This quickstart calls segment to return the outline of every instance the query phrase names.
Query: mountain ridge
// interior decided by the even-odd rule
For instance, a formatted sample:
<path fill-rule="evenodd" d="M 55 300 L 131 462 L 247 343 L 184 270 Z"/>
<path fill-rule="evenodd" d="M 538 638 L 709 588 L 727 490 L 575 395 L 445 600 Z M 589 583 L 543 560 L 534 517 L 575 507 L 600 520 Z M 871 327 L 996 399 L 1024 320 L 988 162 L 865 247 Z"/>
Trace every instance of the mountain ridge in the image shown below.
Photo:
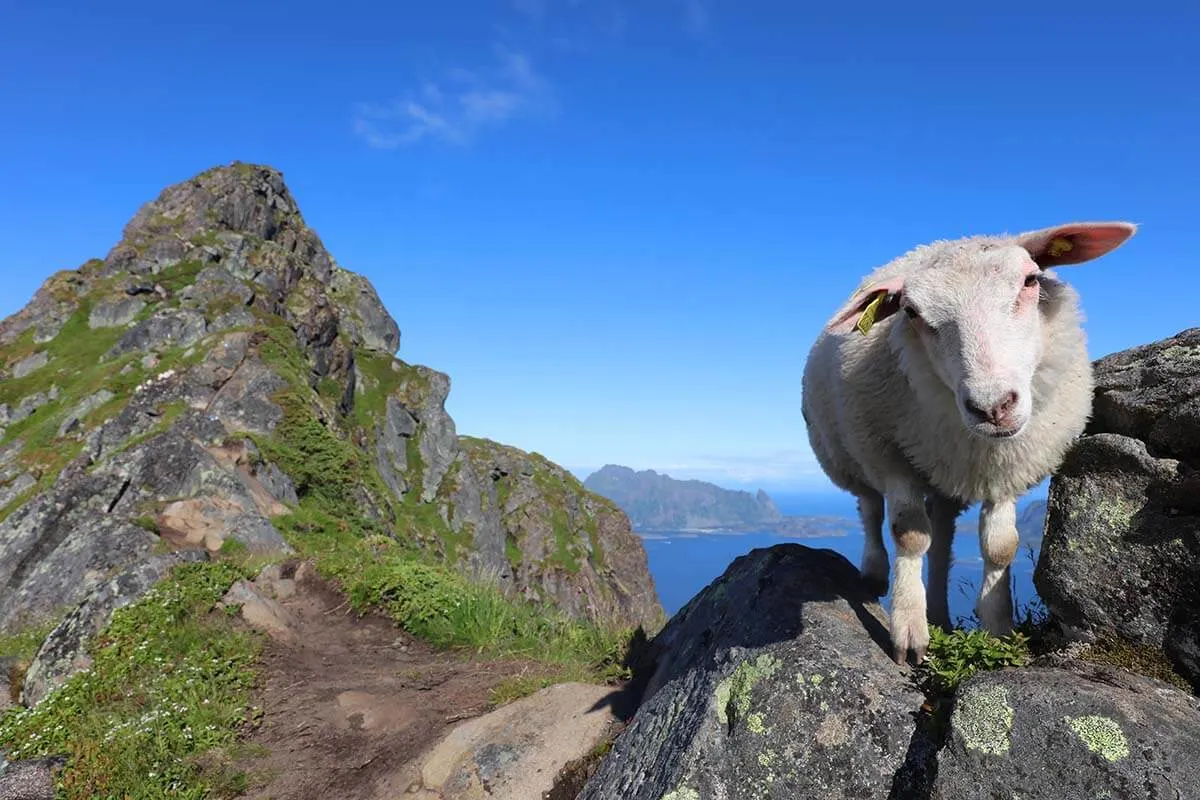
<path fill-rule="evenodd" d="M 459 437 L 445 406 L 451 379 L 439 371 L 399 360 L 400 329 L 367 278 L 340 267 L 305 220 L 278 169 L 233 161 L 169 186 L 138 209 L 106 256 L 49 276 L 24 308 L 0 321 L 0 581 L 0 631 L 77 605 L 111 575 L 134 568 L 159 551 L 217 554 L 228 540 L 259 553 L 289 553 L 293 536 L 279 526 L 318 501 L 333 517 L 363 519 L 368 529 L 474 574 L 491 575 L 509 595 L 553 603 L 573 617 L 656 625 L 662 614 L 639 542 L 622 512 L 551 461 L 489 440 Z"/>
<path fill-rule="evenodd" d="M 586 488 L 610 499 L 623 509 L 638 530 L 706 530 L 763 529 L 786 524 L 786 519 L 768 493 L 760 489 L 753 493 L 743 490 L 731 490 L 699 479 L 678 479 L 652 469 L 638 470 L 615 464 L 607 464 L 587 476 L 583 483 Z"/>

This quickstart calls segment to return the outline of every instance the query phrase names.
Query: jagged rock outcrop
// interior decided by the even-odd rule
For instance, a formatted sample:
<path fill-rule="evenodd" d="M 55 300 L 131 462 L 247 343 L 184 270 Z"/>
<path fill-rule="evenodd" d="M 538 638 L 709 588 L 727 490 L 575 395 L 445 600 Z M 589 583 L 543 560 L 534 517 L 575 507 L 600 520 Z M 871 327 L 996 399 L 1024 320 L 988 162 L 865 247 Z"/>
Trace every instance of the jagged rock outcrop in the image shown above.
<path fill-rule="evenodd" d="M 744 555 L 682 609 L 653 641 L 659 661 L 639 711 L 580 795 L 580 800 L 649 800 L 695 798 L 886 798 L 919 797 L 928 787 L 935 743 L 914 724 L 925 698 L 888 657 L 886 618 L 851 563 L 833 551 L 783 544 Z"/>
<path fill-rule="evenodd" d="M 362 518 L 374 531 L 420 545 L 455 563 L 495 571 L 515 562 L 521 566 L 507 584 L 515 594 L 526 586 L 575 615 L 629 624 L 650 623 L 662 616 L 640 545 L 622 516 L 553 469 L 518 506 L 538 512 L 495 516 L 477 503 L 500 489 L 487 471 L 470 490 L 469 454 L 444 406 L 451 382 L 444 374 L 394 358 L 401 333 L 368 280 L 340 268 L 305 222 L 279 171 L 235 162 L 171 186 L 137 212 L 107 257 L 50 276 L 25 309 L 0 322 L 0 632 L 78 609 L 108 609 L 113 579 L 144 572 L 162 550 L 208 555 L 233 544 L 266 555 L 292 552 L 276 521 L 299 508 L 320 511 L 330 519 Z M 546 557 L 529 518 L 569 519 L 551 538 L 559 549 L 589 563 L 573 571 Z M 75 663 L 75 653 L 55 654 L 55 664 Z M 533 551 L 515 554 L 525 540 Z"/>
<path fill-rule="evenodd" d="M 461 437 L 461 449 L 442 483 L 443 510 L 453 530 L 471 541 L 470 561 L 478 571 L 491 576 L 530 599 L 549 601 L 578 617 L 608 620 L 633 620 L 656 631 L 664 620 L 649 573 L 646 554 L 625 515 L 613 503 L 584 489 L 572 474 L 537 454 L 530 454 L 486 440 Z"/>
<path fill-rule="evenodd" d="M 1191 328 L 1169 339 L 1106 356 L 1095 363 L 1096 387 L 1092 422 L 1051 482 L 1045 537 L 1033 579 L 1054 620 L 1070 637 L 1088 640 L 1110 636 L 1164 650 L 1178 671 L 1200 688 L 1200 328 Z"/>
<path fill-rule="evenodd" d="M 932 800 L 991 800 L 998 797 L 1019 797 L 1025 800 L 1092 800 L 1096 798 L 1174 798 L 1190 796 L 1200 784 L 1200 702 L 1194 696 L 1152 680 L 1109 668 L 1079 667 L 1072 669 L 1032 668 L 979 673 L 960 686 L 950 721 L 948 741 L 940 756 Z"/>
<path fill-rule="evenodd" d="M 1200 783 L 1200 700 L 1168 684 L 1121 670 L 1078 661 L 1070 651 L 1046 655 L 1038 666 L 979 672 L 962 683 L 951 698 L 924 696 L 913 672 L 890 661 L 886 619 L 851 563 L 833 551 L 783 544 L 744 555 L 680 611 L 649 645 L 657 666 L 646 688 L 646 699 L 587 783 L 578 800 L 652 800 L 840 798 L 903 800 L 987 800 L 1016 797 L 1026 800 L 1145 799 L 1187 797 Z"/>

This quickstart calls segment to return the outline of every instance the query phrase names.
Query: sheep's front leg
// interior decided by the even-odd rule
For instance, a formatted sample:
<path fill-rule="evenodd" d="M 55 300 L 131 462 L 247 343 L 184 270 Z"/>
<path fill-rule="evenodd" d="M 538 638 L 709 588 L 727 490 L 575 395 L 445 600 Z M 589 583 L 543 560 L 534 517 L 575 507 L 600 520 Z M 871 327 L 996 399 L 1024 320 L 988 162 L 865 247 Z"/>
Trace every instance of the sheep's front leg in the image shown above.
<path fill-rule="evenodd" d="M 876 493 L 858 496 L 858 509 L 865 536 L 860 572 L 869 591 L 879 598 L 887 594 L 889 571 L 888 554 L 883 542 L 882 529 L 884 514 L 884 499 L 882 495 Z"/>
<path fill-rule="evenodd" d="M 932 531 L 932 539 L 929 555 L 929 581 L 927 589 L 928 620 L 948 633 L 951 628 L 948 601 L 950 564 L 956 519 L 962 510 L 962 503 L 935 493 L 929 499 L 927 510 L 930 516 Z"/>
<path fill-rule="evenodd" d="M 1010 499 L 996 502 L 985 501 L 981 506 L 979 530 L 981 552 L 984 559 L 984 576 L 975 608 L 985 630 L 997 636 L 1003 636 L 1012 632 L 1012 607 L 1009 576 L 1011 563 L 1014 559 L 1019 543 L 1019 536 L 1016 526 L 1015 500 Z"/>
<path fill-rule="evenodd" d="M 887 503 L 892 534 L 896 544 L 895 579 L 891 610 L 891 631 L 894 649 L 893 657 L 897 663 L 904 663 L 909 651 L 913 652 L 917 663 L 923 659 L 928 648 L 929 636 L 926 618 L 926 597 L 922 577 L 923 558 L 930 546 L 931 524 L 924 507 L 924 493 L 911 485 L 900 485 L 888 490 Z"/>

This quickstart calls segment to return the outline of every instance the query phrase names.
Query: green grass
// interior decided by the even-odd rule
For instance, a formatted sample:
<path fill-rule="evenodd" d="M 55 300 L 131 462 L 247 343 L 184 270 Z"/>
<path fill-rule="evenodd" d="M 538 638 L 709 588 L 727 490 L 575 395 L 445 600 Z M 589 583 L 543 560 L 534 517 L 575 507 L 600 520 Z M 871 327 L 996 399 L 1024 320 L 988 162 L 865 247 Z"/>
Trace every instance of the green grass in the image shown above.
<path fill-rule="evenodd" d="M 216 602 L 242 573 L 227 563 L 183 564 L 136 603 L 116 611 L 107 628 L 90 642 L 91 670 L 75 675 L 33 709 L 12 709 L 0 721 L 0 746 L 11 750 L 11 760 L 67 753 L 68 761 L 59 779 L 60 798 L 211 798 L 215 782 L 233 786 L 239 782 L 227 774 L 210 776 L 202 764 L 224 748 L 232 747 L 258 713 L 250 704 L 261 640 L 236 628 L 227 614 L 210 613 Z"/>
<path fill-rule="evenodd" d="M 460 649 L 491 658 L 528 658 L 559 667 L 573 679 L 608 679 L 626 675 L 622 662 L 631 631 L 575 620 L 553 607 L 507 598 L 499 588 L 467 578 L 446 565 L 432 562 L 427 554 L 414 545 L 382 535 L 364 536 L 362 523 L 315 510 L 311 501 L 304 500 L 299 511 L 275 519 L 276 526 L 302 555 L 313 558 L 320 575 L 337 583 L 356 612 L 382 611 L 409 632 L 439 647 Z"/>
<path fill-rule="evenodd" d="M 927 685 L 934 693 L 951 694 L 956 690 L 959 684 L 980 670 L 992 670 L 1008 667 L 1018 667 L 1026 665 L 1031 657 L 1027 638 L 1019 631 L 1001 639 L 982 629 L 957 629 L 947 633 L 937 626 L 931 626 L 928 660 L 924 668 Z"/>
<path fill-rule="evenodd" d="M 47 636 L 59 622 L 60 618 L 54 618 L 22 629 L 13 633 L 0 635 L 0 658 L 11 657 L 21 660 L 32 659 Z"/>

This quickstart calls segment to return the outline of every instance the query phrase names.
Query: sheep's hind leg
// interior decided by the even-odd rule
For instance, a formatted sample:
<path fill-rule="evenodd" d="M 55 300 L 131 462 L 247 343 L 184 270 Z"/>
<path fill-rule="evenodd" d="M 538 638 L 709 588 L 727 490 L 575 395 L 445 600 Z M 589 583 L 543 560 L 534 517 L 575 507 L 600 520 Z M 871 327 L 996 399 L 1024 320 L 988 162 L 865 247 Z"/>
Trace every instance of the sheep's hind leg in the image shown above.
<path fill-rule="evenodd" d="M 874 492 L 858 494 L 858 509 L 865 536 L 860 571 L 869 592 L 878 598 L 886 595 L 888 588 L 889 571 L 888 554 L 883 542 L 882 533 L 884 514 L 884 499 L 881 494 Z"/>
<path fill-rule="evenodd" d="M 890 487 L 887 496 L 888 515 L 897 549 L 895 564 L 895 580 L 890 619 L 895 662 L 903 664 L 909 652 L 914 653 L 916 664 L 923 660 L 928 648 L 929 636 L 926 614 L 926 596 L 922 578 L 922 563 L 931 541 L 931 523 L 924 507 L 924 492 L 906 483 Z"/>
<path fill-rule="evenodd" d="M 963 509 L 963 505 L 957 501 L 934 492 L 928 499 L 926 506 L 931 521 L 932 537 L 929 553 L 929 581 L 926 592 L 929 621 L 947 632 L 951 631 L 951 624 L 948 605 L 949 575 L 956 519 Z"/>
<path fill-rule="evenodd" d="M 1015 556 L 1019 543 L 1019 535 L 1016 526 L 1015 500 L 1006 500 L 994 503 L 985 501 L 981 506 L 979 527 L 980 549 L 984 559 L 984 574 L 976 606 L 976 611 L 985 630 L 1000 638 L 1012 632 L 1012 604 L 1010 586 L 1010 566 Z"/>

